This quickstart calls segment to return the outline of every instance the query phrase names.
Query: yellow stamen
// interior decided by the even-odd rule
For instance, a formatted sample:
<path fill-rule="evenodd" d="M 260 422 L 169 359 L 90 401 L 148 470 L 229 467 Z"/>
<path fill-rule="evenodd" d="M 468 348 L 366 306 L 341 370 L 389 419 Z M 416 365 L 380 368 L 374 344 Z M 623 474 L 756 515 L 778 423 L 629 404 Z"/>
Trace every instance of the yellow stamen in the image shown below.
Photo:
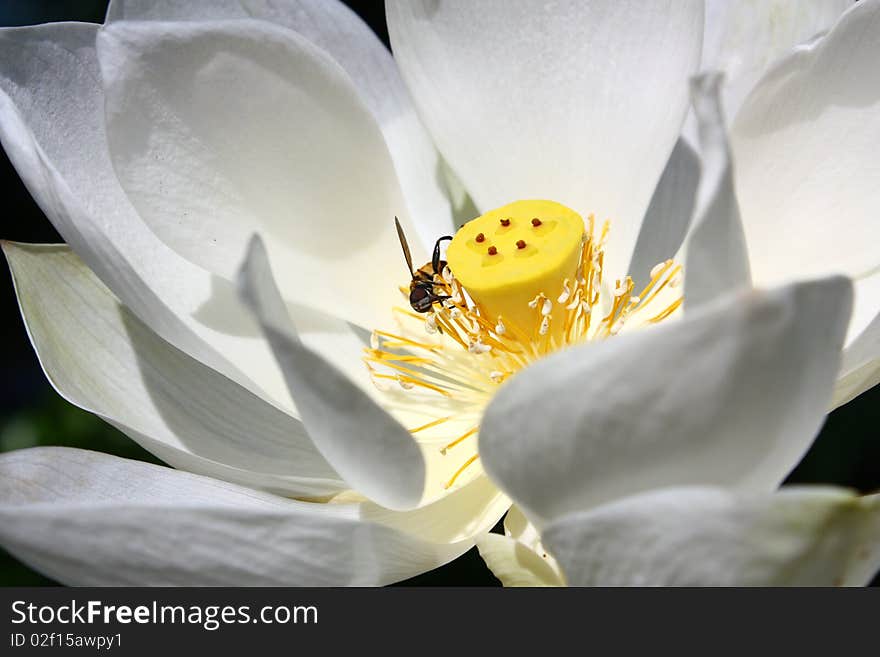
<path fill-rule="evenodd" d="M 649 304 L 668 284 L 678 276 L 682 269 L 680 265 L 677 265 L 672 268 L 664 279 L 643 302 L 645 304 Z"/>
<path fill-rule="evenodd" d="M 451 393 L 437 386 L 427 383 L 424 381 L 417 378 L 401 375 L 391 375 L 379 373 L 373 373 L 372 376 L 376 378 L 396 381 L 400 383 L 409 384 L 421 387 L 435 391 L 447 397 L 451 397 Z"/>
<path fill-rule="evenodd" d="M 478 425 L 473 427 L 463 434 L 440 449 L 443 454 L 449 449 L 459 444 L 465 440 L 469 437 L 475 434 L 478 430 L 479 426 Z"/>
<path fill-rule="evenodd" d="M 656 323 L 666 318 L 674 312 L 683 303 L 683 298 L 680 297 L 675 301 L 668 307 L 660 313 L 649 320 L 648 321 L 652 323 Z"/>
<path fill-rule="evenodd" d="M 375 334 L 405 345 L 412 346 L 428 350 L 436 350 L 438 346 L 416 341 L 384 331 L 378 330 L 374 330 Z M 386 343 L 389 345 L 392 343 Z"/>
<path fill-rule="evenodd" d="M 467 460 L 453 475 L 444 485 L 444 489 L 449 489 L 455 482 L 458 477 L 464 472 L 464 470 L 479 458 L 479 454 L 475 454 Z"/>
<path fill-rule="evenodd" d="M 420 426 L 414 429 L 410 429 L 409 432 L 413 434 L 439 425 L 453 418 L 455 416 L 446 416 L 448 417 L 443 417 Z"/>
<path fill-rule="evenodd" d="M 364 359 L 371 362 L 393 361 L 406 362 L 416 364 L 429 364 L 434 362 L 432 359 L 423 357 L 400 355 L 373 349 L 365 350 L 371 356 Z"/>

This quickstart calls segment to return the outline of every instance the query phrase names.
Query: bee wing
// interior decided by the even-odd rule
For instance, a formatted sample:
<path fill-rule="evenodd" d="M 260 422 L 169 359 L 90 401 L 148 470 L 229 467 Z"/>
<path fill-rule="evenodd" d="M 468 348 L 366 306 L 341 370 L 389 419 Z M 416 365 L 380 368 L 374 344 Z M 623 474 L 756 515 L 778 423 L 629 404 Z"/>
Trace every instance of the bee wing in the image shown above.
<path fill-rule="evenodd" d="M 395 215 L 395 223 L 398 236 L 411 277 L 415 278 L 410 251 L 407 241 L 400 223 L 397 217 Z"/>

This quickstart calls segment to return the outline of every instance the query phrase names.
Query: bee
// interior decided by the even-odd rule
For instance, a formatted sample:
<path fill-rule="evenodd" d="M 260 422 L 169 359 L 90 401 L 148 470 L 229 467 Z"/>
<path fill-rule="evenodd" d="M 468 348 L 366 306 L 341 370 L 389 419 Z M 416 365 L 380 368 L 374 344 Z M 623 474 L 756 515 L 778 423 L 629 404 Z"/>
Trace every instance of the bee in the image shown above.
<path fill-rule="evenodd" d="M 431 262 L 424 265 L 416 270 L 413 269 L 411 254 L 408 244 L 398 218 L 395 215 L 395 223 L 399 239 L 408 269 L 411 276 L 409 301 L 413 310 L 419 313 L 427 313 L 431 311 L 433 304 L 451 298 L 447 295 L 437 295 L 434 290 L 434 275 L 441 275 L 447 261 L 441 259 L 440 245 L 443 241 L 452 240 L 452 236 L 442 236 L 435 243 Z"/>

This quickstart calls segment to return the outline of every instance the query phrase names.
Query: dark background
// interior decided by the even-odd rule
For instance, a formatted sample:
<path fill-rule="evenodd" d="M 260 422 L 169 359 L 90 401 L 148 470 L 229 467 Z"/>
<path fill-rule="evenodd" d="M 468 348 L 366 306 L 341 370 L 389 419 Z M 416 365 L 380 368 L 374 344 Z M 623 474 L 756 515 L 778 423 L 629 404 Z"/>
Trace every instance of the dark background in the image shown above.
<path fill-rule="evenodd" d="M 98 450 L 130 458 L 158 462 L 130 440 L 95 417 L 70 405 L 53 392 L 42 372 L 26 335 L 18 310 L 8 269 L 0 266 L 0 312 L 3 318 L 0 346 L 0 452 L 38 445 L 64 445 Z M 846 486 L 865 492 L 880 490 L 880 442 L 876 433 L 880 424 L 880 390 L 878 386 L 830 415 L 814 446 L 786 483 L 822 483 Z M 0 149 L 0 181 L 3 201 L 1 238 L 24 242 L 49 243 L 62 241 L 25 189 L 4 153 Z M 0 0 L 0 25 L 24 25 L 66 20 L 102 23 L 107 0 Z M 405 582 L 414 585 L 499 585 L 475 551 L 471 552 L 445 567 Z M 0 549 L 0 585 L 49 585 L 53 582 L 32 571 Z M 373 29 L 387 45 L 388 39 L 382 2 L 347 2 Z M 880 585 L 880 575 L 872 584 Z"/>

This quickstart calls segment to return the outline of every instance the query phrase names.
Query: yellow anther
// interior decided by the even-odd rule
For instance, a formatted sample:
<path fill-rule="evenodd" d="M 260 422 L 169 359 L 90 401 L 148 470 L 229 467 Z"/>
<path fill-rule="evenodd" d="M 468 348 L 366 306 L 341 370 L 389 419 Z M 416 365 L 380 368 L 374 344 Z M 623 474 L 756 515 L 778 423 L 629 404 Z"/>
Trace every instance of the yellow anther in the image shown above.
<path fill-rule="evenodd" d="M 527 200 L 515 202 L 487 213 L 465 224 L 456 234 L 447 251 L 447 261 L 455 277 L 489 317 L 503 317 L 505 325 L 511 325 L 530 335 L 541 318 L 527 304 L 539 294 L 554 300 L 563 292 L 564 282 L 576 278 L 584 231 L 584 222 L 580 215 L 558 203 L 541 200 Z M 549 331 L 559 339 L 564 328 L 563 322 L 553 322 Z M 495 254 L 488 256 L 485 243 L 491 244 Z"/>

